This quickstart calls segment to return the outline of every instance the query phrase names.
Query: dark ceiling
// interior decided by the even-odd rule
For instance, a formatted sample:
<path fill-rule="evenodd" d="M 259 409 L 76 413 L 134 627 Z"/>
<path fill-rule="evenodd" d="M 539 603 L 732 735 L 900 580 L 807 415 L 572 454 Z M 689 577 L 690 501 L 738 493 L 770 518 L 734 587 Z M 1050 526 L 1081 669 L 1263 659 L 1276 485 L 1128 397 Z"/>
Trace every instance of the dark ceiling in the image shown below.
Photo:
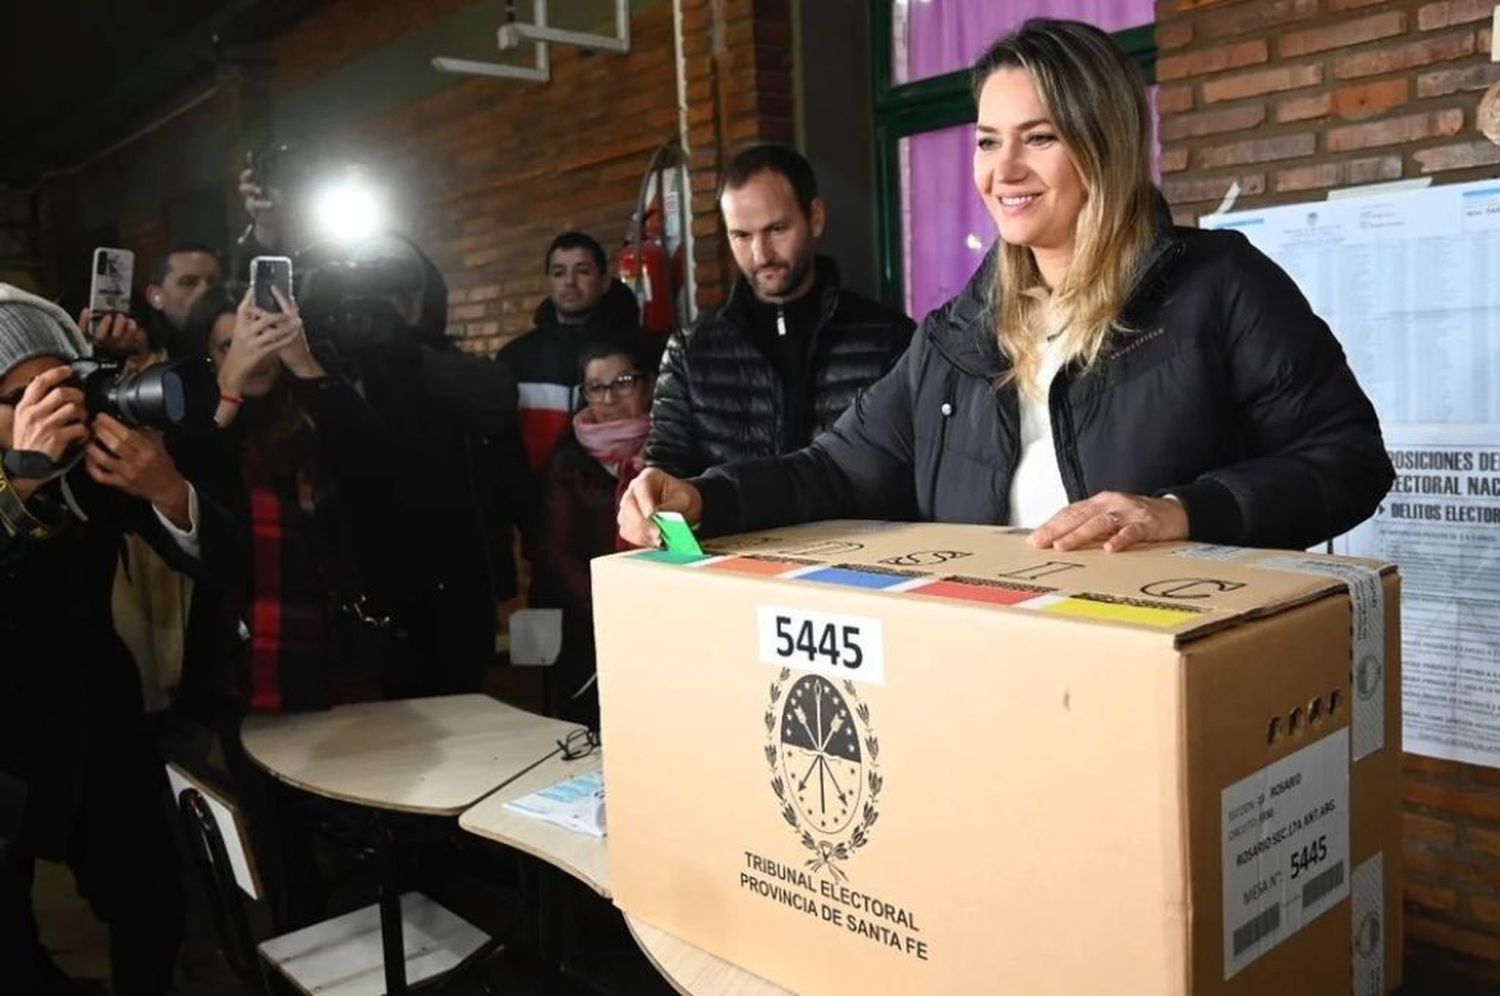
<path fill-rule="evenodd" d="M 0 183 L 25 186 L 49 170 L 66 168 L 128 135 L 154 112 L 189 94 L 198 81 L 211 77 L 218 62 L 239 57 L 304 14 L 319 0 L 15 0 L 15 11 L 9 19 L 7 52 L 0 60 L 0 131 Z"/>

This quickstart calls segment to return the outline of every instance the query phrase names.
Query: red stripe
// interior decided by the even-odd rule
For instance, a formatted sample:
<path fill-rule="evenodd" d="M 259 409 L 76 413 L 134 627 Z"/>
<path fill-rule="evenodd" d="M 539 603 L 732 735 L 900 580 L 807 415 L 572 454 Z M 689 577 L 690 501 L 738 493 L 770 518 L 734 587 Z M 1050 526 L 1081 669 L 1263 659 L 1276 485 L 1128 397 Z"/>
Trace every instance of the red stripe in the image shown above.
<path fill-rule="evenodd" d="M 252 583 L 253 597 L 251 613 L 251 709 L 263 711 L 279 711 L 283 702 L 279 682 L 279 664 L 281 637 L 281 580 L 282 528 L 280 502 L 275 492 L 269 488 L 253 486 L 250 495 L 252 527 Z"/>
<path fill-rule="evenodd" d="M 564 411 L 531 408 L 521 410 L 519 414 L 522 441 L 529 465 L 538 476 L 544 475 L 552 453 L 571 424 L 571 416 Z"/>

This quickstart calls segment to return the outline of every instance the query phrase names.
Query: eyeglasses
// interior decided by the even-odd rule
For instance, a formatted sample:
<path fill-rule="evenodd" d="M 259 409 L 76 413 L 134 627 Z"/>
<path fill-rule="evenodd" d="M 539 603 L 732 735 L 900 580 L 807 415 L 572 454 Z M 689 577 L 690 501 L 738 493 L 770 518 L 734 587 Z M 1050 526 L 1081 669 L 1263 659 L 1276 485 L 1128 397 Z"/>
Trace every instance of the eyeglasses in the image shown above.
<path fill-rule="evenodd" d="M 620 375 L 608 383 L 593 382 L 587 383 L 583 386 L 582 393 L 586 400 L 592 402 L 604 401 L 607 395 L 613 397 L 628 392 L 645 379 L 641 373 L 631 372 Z"/>
<path fill-rule="evenodd" d="M 598 734 L 591 730 L 581 728 L 570 733 L 563 739 L 556 742 L 562 753 L 562 759 L 566 761 L 576 760 L 587 756 L 600 746 L 600 740 Z"/>

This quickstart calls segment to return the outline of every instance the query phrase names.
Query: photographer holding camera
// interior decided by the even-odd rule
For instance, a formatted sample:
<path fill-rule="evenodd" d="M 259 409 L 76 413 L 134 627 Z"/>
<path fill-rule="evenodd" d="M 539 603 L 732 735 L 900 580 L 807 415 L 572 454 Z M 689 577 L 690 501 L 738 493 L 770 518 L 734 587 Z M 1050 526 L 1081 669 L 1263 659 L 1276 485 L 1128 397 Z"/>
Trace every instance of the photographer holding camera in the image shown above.
<path fill-rule="evenodd" d="M 218 431 L 207 437 L 173 437 L 173 449 L 203 491 L 234 513 L 241 527 L 195 592 L 184 637 L 183 673 L 173 707 L 216 733 L 252 837 L 275 931 L 285 932 L 322 919 L 326 895 L 301 809 L 290 792 L 245 757 L 238 726 L 247 713 L 294 711 L 380 698 L 398 683 L 406 665 L 397 658 L 399 625 L 386 615 L 386 587 L 372 584 L 384 564 L 387 518 L 379 478 L 389 467 L 374 416 L 348 379 L 331 373 L 310 348 L 297 304 L 273 287 L 274 312 L 257 307 L 253 289 L 237 300 L 225 287 L 215 286 L 196 302 L 185 325 L 185 337 L 210 356 L 218 372 Z"/>
<path fill-rule="evenodd" d="M 415 245 L 397 236 L 379 236 L 351 244 L 327 244 L 304 254 L 302 310 L 310 337 L 327 348 L 338 368 L 355 384 L 374 414 L 383 455 L 381 472 L 367 486 L 384 497 L 389 524 L 382 531 L 383 566 L 392 614 L 401 620 L 418 669 L 410 675 L 406 695 L 445 694 L 479 690 L 483 669 L 494 658 L 495 598 L 514 594 L 515 578 L 507 544 L 489 542 L 499 496 L 488 441 L 514 426 L 517 392 L 510 374 L 485 358 L 458 350 L 447 336 L 447 286 L 438 270 Z"/>
<path fill-rule="evenodd" d="M 39 945 L 29 897 L 35 858 L 66 861 L 98 918 L 110 928 L 114 993 L 151 994 L 167 992 L 183 924 L 179 873 L 162 794 L 167 781 L 146 729 L 138 673 L 110 624 L 109 591 L 121 534 L 139 531 L 179 570 L 197 573 L 205 549 L 218 547 L 229 525 L 226 517 L 183 479 L 158 436 L 126 422 L 165 424 L 190 396 L 169 369 L 122 377 L 84 357 L 88 347 L 76 325 L 59 307 L 0 283 L 0 567 L 0 773 L 16 797 L 0 807 L 19 816 L 0 835 L 0 978 L 17 992 L 49 994 L 70 985 Z"/>

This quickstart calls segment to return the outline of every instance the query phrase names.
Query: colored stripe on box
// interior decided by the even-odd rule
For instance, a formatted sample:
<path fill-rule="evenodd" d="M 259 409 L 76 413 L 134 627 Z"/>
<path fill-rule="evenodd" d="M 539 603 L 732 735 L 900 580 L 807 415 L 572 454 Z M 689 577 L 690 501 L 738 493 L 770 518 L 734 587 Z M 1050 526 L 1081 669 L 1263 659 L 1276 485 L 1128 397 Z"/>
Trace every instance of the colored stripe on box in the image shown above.
<path fill-rule="evenodd" d="M 682 566 L 690 565 L 713 558 L 709 555 L 698 553 L 689 553 L 677 552 L 664 549 L 650 549 L 641 551 L 632 555 L 636 559 L 643 559 L 654 562 Z"/>
<path fill-rule="evenodd" d="M 810 581 L 876 590 L 888 589 L 911 582 L 912 576 L 860 570 L 842 567 L 829 567 L 814 570 L 797 576 L 799 580 Z"/>
<path fill-rule="evenodd" d="M 1074 597 L 1066 597 L 1043 605 L 1035 605 L 1036 609 L 1049 614 L 1166 628 L 1172 627 L 1198 619 L 1198 613 L 1187 610 L 1151 607 L 1126 603 L 1101 601 Z"/>
<path fill-rule="evenodd" d="M 807 566 L 795 563 L 753 559 L 745 557 L 728 557 L 708 566 L 704 569 L 740 574 L 767 577 L 781 576 Z"/>
<path fill-rule="evenodd" d="M 1020 590 L 997 585 L 979 585 L 947 580 L 941 580 L 926 583 L 910 589 L 912 593 L 944 598 L 1002 605 L 1012 605 L 1035 598 L 1038 594 L 1033 590 Z"/>

